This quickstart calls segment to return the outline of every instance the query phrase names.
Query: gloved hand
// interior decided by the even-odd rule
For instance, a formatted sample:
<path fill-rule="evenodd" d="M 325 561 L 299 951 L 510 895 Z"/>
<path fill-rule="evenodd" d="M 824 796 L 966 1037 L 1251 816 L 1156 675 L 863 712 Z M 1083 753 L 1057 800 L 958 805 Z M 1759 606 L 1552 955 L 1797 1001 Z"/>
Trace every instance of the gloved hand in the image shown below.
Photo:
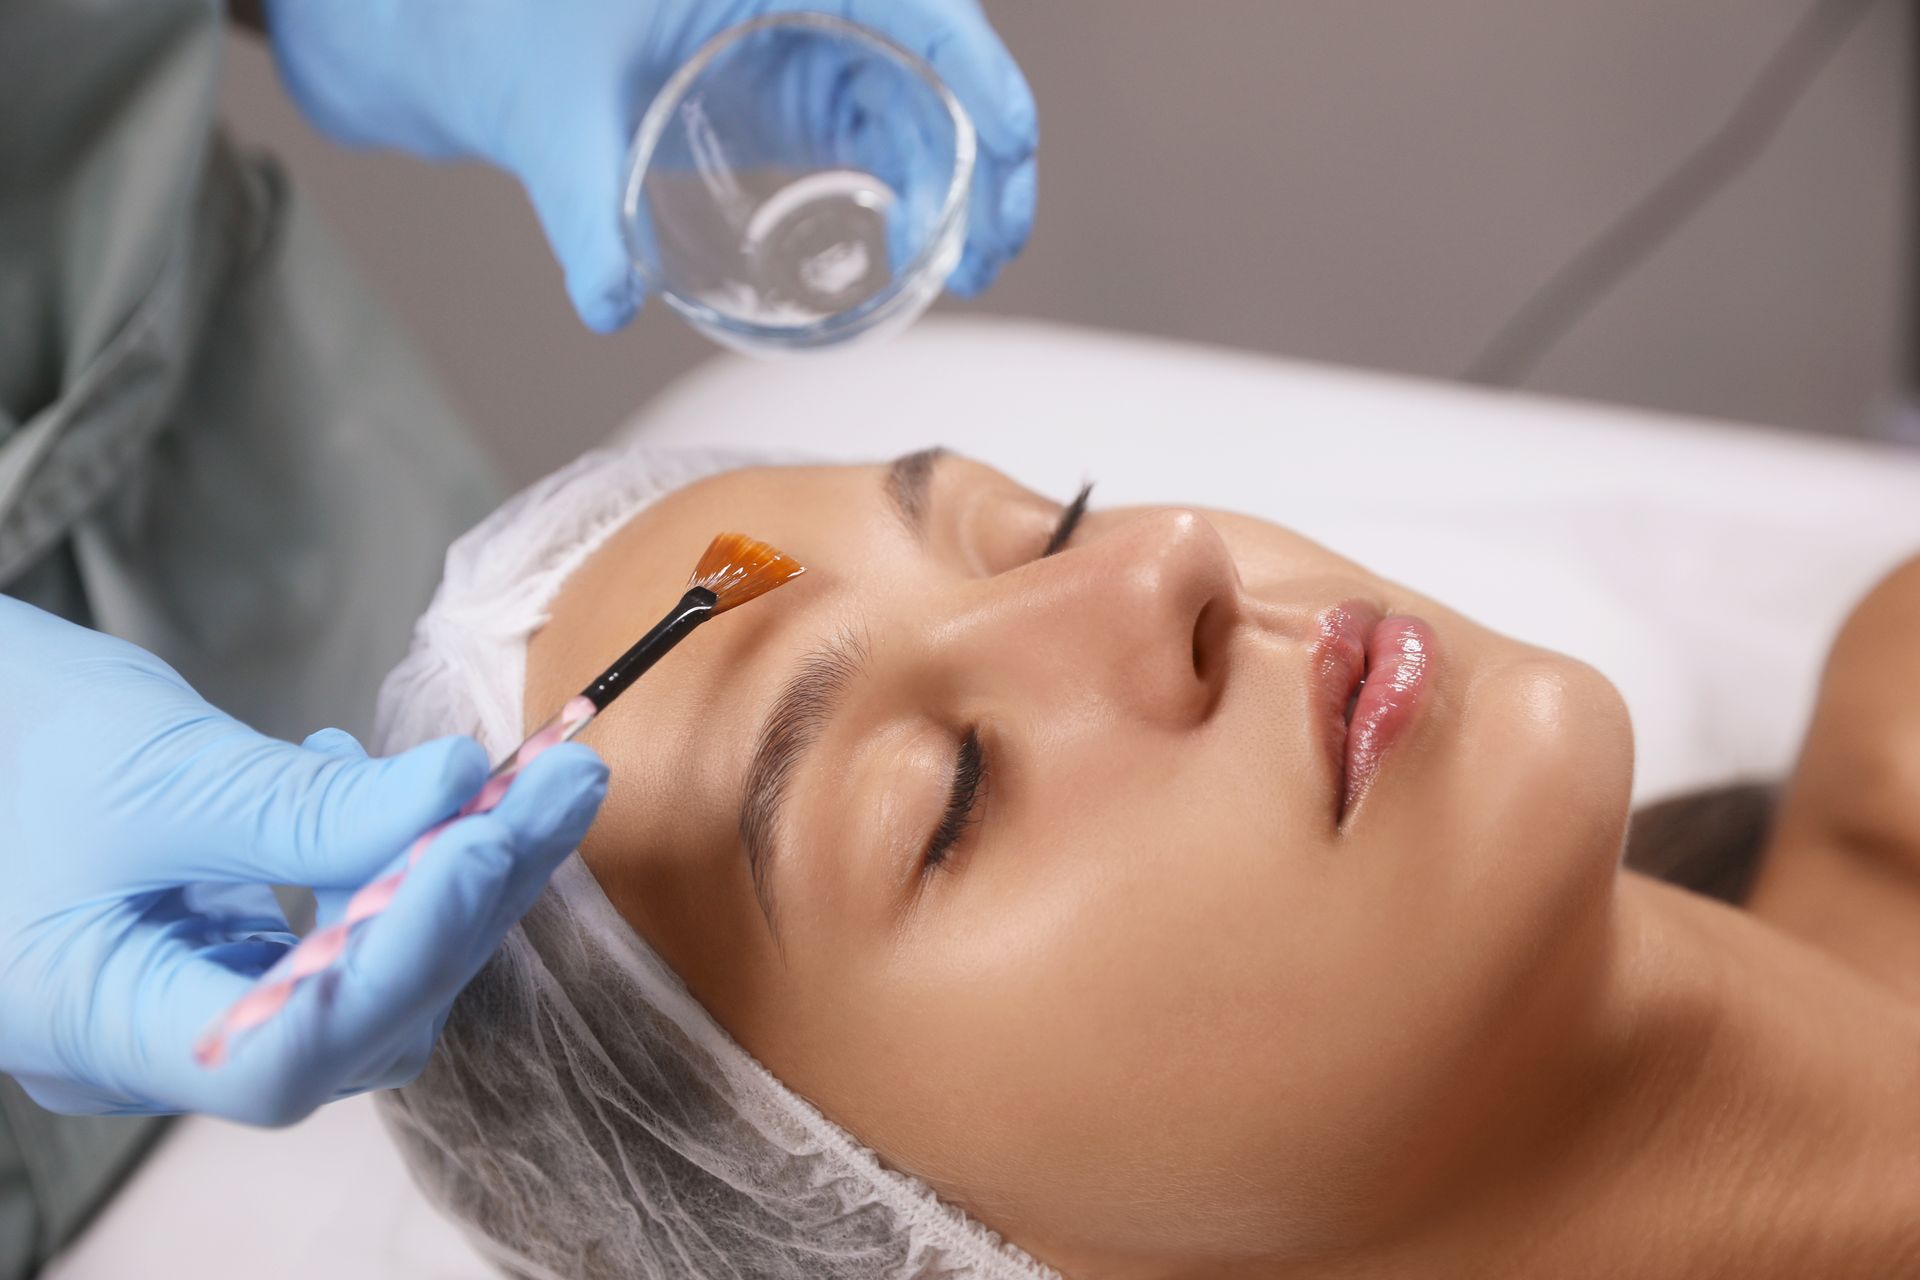
<path fill-rule="evenodd" d="M 351 890 L 400 864 L 410 841 L 477 793 L 489 764 L 473 740 L 447 738 L 390 760 L 370 761 L 346 733 L 326 730 L 300 748 L 263 737 L 203 702 L 167 664 L 134 647 L 0 597 L 0 1063 L 40 1104 L 61 1112 L 120 1114 L 198 1111 L 259 1124 L 289 1124 L 331 1099 L 408 1081 L 422 1069 L 451 1003 L 588 828 L 605 793 L 605 767 L 582 745 L 557 748 L 536 759 L 493 813 L 463 820 L 440 837 L 411 872 L 387 913 L 361 926 L 334 973 L 305 983 L 275 1020 L 249 1033 L 217 1070 L 195 1063 L 193 1040 L 294 942 L 267 884 L 318 888 L 323 918 L 336 917 Z"/>
<path fill-rule="evenodd" d="M 1030 88 L 974 0 L 453 0 L 267 0 L 268 23 L 284 83 L 314 125 L 341 143 L 395 148 L 431 158 L 478 158 L 512 173 L 525 185 L 564 273 L 570 297 L 587 326 L 606 333 L 625 325 L 639 306 L 619 226 L 625 160 L 640 118 L 660 87 L 706 40 L 738 22 L 778 11 L 823 9 L 875 29 L 928 59 L 974 118 L 981 143 L 966 252 L 948 287 L 968 297 L 986 288 L 1029 238 L 1035 207 L 1036 110 Z M 814 79 L 830 93 L 833 76 Z"/>

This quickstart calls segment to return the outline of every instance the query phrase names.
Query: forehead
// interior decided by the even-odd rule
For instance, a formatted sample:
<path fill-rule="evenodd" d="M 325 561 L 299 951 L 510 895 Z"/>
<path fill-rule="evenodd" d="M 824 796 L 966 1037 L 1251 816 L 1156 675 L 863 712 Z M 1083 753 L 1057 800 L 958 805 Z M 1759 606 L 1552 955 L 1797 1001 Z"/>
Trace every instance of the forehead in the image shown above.
<path fill-rule="evenodd" d="M 716 476 L 682 489 L 641 512 L 603 544 L 569 579 L 528 650 L 524 712 L 529 727 L 543 720 L 643 635 L 681 597 L 695 563 L 716 534 L 735 531 L 773 544 L 808 567 L 806 575 L 701 627 L 600 717 L 582 739 L 601 753 L 613 771 L 609 798 L 582 853 L 616 907 L 698 991 L 702 961 L 689 922 L 718 939 L 759 937 L 764 928 L 738 908 L 756 911 L 738 842 L 738 806 L 760 719 L 801 655 L 862 619 L 863 584 L 885 579 L 912 538 L 886 500 L 881 467 L 755 468 Z"/>
<path fill-rule="evenodd" d="M 528 725 L 539 723 L 643 634 L 684 594 L 693 567 L 717 533 L 733 532 L 769 542 L 807 566 L 807 574 L 779 591 L 710 621 L 608 711 L 597 728 L 635 719 L 640 707 L 657 714 L 680 707 L 717 711 L 720 694 L 733 692 L 772 653 L 793 653 L 789 643 L 824 626 L 824 617 L 847 603 L 848 586 L 900 548 L 887 545 L 888 522 L 879 467 L 756 468 L 716 475 L 681 489 L 640 512 L 603 544 L 571 575 L 528 649 L 525 716 Z"/>

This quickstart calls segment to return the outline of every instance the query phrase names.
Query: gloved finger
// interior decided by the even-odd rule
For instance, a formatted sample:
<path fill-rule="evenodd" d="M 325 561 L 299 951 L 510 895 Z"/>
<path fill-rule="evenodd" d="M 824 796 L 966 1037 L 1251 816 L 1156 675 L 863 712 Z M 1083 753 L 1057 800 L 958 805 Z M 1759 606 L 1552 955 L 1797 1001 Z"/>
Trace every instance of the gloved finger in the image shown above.
<path fill-rule="evenodd" d="M 388 1083 L 374 1085 L 373 1088 L 391 1088 L 406 1084 L 417 1078 L 428 1064 L 452 1012 L 454 1002 L 449 1002 L 438 1011 L 429 1024 L 423 1025 L 401 1040 L 386 1077 Z"/>
<path fill-rule="evenodd" d="M 386 913 L 362 926 L 323 987 L 294 998 L 316 998 L 307 1016 L 288 1008 L 295 1025 L 306 1024 L 312 1036 L 305 1050 L 313 1061 L 336 1064 L 324 1092 L 329 1097 L 339 1088 L 364 1089 L 387 1075 L 400 1047 L 432 1023 L 494 952 L 507 925 L 500 918 L 519 864 L 511 830 L 490 814 L 457 823 L 410 872 Z"/>
<path fill-rule="evenodd" d="M 1036 206 L 1037 107 L 1029 84 L 974 0 L 854 0 L 850 16 L 882 31 L 927 59 L 966 109 L 978 134 L 979 150 L 970 202 L 965 253 L 946 285 L 958 296 L 973 297 L 990 287 L 1006 264 L 1024 249 L 1032 232 Z"/>
<path fill-rule="evenodd" d="M 596 753 L 581 744 L 567 743 L 545 752 L 517 776 L 494 813 L 513 829 L 519 867 L 512 891 L 512 900 L 520 904 L 511 913 L 516 920 L 532 903 L 559 862 L 580 843 L 604 799 L 609 774 Z M 340 919 L 358 886 L 318 892 L 319 918 L 324 924 Z M 399 862 L 380 873 L 398 868 Z"/>
<path fill-rule="evenodd" d="M 953 180 L 954 141 L 943 114 L 909 109 L 900 103 L 901 75 L 891 65 L 868 59 L 839 57 L 835 49 L 827 75 L 803 73 L 814 69 L 795 66 L 787 95 L 794 115 L 806 114 L 817 139 L 830 139 L 834 154 L 846 165 L 878 177 L 897 197 L 886 217 L 886 249 L 890 270 L 897 276 L 931 246 L 942 221 Z"/>
<path fill-rule="evenodd" d="M 949 290 L 961 297 L 974 297 L 985 291 L 996 279 L 1005 266 L 1025 248 L 1032 231 L 1036 209 L 1036 162 L 1031 156 L 1008 173 L 1000 173 L 990 161 L 976 177 L 971 205 L 965 254 L 948 282 Z"/>
<path fill-rule="evenodd" d="M 441 1005 L 450 1003 L 498 942 L 487 935 L 515 865 L 510 829 L 489 815 L 478 815 L 450 827 L 409 874 L 386 912 L 362 926 L 332 969 L 303 983 L 270 1020 L 236 1037 L 222 1066 L 202 1067 L 192 1060 L 193 1041 L 253 985 L 194 956 L 191 966 L 191 990 L 181 1004 L 187 1020 L 168 1019 L 161 1051 L 180 1064 L 184 1109 L 209 1112 L 253 1124 L 276 1126 L 292 1124 L 340 1093 L 360 1091 L 391 1062 L 394 1044 L 433 1019 Z"/>
<path fill-rule="evenodd" d="M 85 1072 L 30 1067 L 16 1075 L 43 1106 L 66 1113 L 140 1115 L 198 1111 L 235 1116 L 229 1095 L 233 1081 L 213 1079 L 191 1059 L 191 1043 L 213 1019 L 253 986 L 258 973 L 285 951 L 272 935 L 238 940 L 222 937 L 226 929 L 194 929 L 203 918 L 183 908 L 185 893 L 157 894 L 144 914 L 147 922 L 165 925 L 155 944 L 97 974 L 79 1011 L 89 1018 L 84 1033 L 89 1065 Z"/>
<path fill-rule="evenodd" d="M 563 271 L 568 296 L 583 323 L 594 332 L 613 333 L 631 322 L 645 299 L 629 260 L 620 223 L 627 154 L 643 103 L 635 106 L 610 93 L 574 112 L 553 112 L 551 118 L 564 126 L 531 150 L 520 176 L 552 250 Z"/>
<path fill-rule="evenodd" d="M 484 821 L 502 827 L 511 864 L 491 891 L 491 909 L 471 918 L 462 936 L 469 950 L 466 967 L 445 969 L 437 994 L 429 987 L 415 1018 L 394 1020 L 381 1048 L 371 1056 L 365 1077 L 351 1083 L 351 1091 L 393 1087 L 411 1081 L 423 1069 L 455 997 L 492 954 L 511 927 L 533 905 L 554 870 L 583 839 L 605 797 L 607 772 L 596 754 L 580 744 L 567 744 L 544 753 L 516 778 L 505 799 Z M 351 984 L 357 972 L 377 983 L 380 972 L 419 964 L 418 959 L 370 940 L 357 952 L 349 952 L 342 981 Z M 428 863 L 462 856 L 456 843 L 443 849 L 437 841 L 409 874 L 409 884 Z M 428 953 L 436 962 L 453 958 L 453 947 L 440 945 Z M 370 934 L 401 906 L 398 896 L 386 915 L 368 925 Z M 470 840 L 474 834 L 461 829 L 482 819 L 470 819 L 448 830 Z M 403 949 L 409 940 L 403 933 L 398 942 Z M 392 931 L 376 935 L 392 941 Z"/>
<path fill-rule="evenodd" d="M 431 1022 L 404 1030 L 371 1063 L 361 1080 L 339 1087 L 330 1101 L 337 1101 L 363 1093 L 403 1087 L 417 1079 L 429 1061 L 445 1019 L 437 1018 Z"/>
<path fill-rule="evenodd" d="M 511 828 L 518 859 L 511 900 L 519 905 L 511 913 L 515 920 L 530 907 L 554 869 L 581 842 L 607 792 L 608 772 L 598 755 L 583 744 L 567 743 L 541 754 L 516 777 L 493 814 Z M 322 924 L 339 919 L 359 886 L 318 892 Z M 422 857 L 437 857 L 437 841 Z M 405 863 L 397 862 L 378 873 L 399 869 Z"/>
<path fill-rule="evenodd" d="M 232 1063 L 218 1072 L 241 1074 L 234 1095 L 247 1100 L 241 1119 L 264 1124 L 288 1124 L 336 1095 L 396 1083 L 395 1071 L 418 1071 L 421 1028 L 436 1028 L 443 1012 L 532 902 L 555 867 L 583 837 L 605 796 L 606 770 L 594 753 L 576 743 L 545 752 L 519 776 L 495 813 L 464 819 L 441 834 L 411 869 L 387 911 L 360 928 L 331 972 L 305 982 L 273 1019 L 231 1046 Z M 205 1017 L 209 1023 L 248 989 L 242 984 Z M 303 1078 L 293 1064 L 308 1064 Z"/>
<path fill-rule="evenodd" d="M 502 905 L 505 915 L 495 923 L 501 935 L 534 903 L 555 869 L 581 843 L 597 814 L 607 792 L 608 770 L 597 754 L 581 743 L 567 743 L 543 753 L 521 772 L 491 815 L 509 829 L 517 860 Z M 435 856 L 431 849 L 421 861 Z"/>
<path fill-rule="evenodd" d="M 305 749 L 346 759 L 366 759 L 366 749 L 348 732 L 335 728 L 326 728 L 312 734 L 301 743 Z M 352 895 L 357 887 L 319 888 L 314 889 L 315 910 L 314 919 L 320 925 L 328 924 L 339 918 Z"/>
<path fill-rule="evenodd" d="M 301 744 L 307 750 L 347 759 L 367 759 L 368 755 L 365 749 L 349 732 L 335 728 L 326 728 L 312 734 Z M 323 926 L 340 918 L 358 885 L 336 888 L 315 888 L 315 922 Z"/>
<path fill-rule="evenodd" d="M 149 1103 L 143 1104 L 84 1082 L 22 1072 L 12 1077 L 33 1102 L 43 1109 L 61 1115 L 116 1116 L 169 1114 L 180 1108 Z"/>
<path fill-rule="evenodd" d="M 320 888 L 356 886 L 367 881 L 425 830 L 455 812 L 480 789 L 488 770 L 485 754 L 472 739 L 447 737 L 389 759 L 350 759 L 269 739 L 237 726 L 227 742 L 196 760 L 192 784 L 202 792 L 190 844 L 154 872 L 170 881 L 225 881 L 286 884 Z"/>
<path fill-rule="evenodd" d="M 353 760 L 363 760 L 369 758 L 366 749 L 352 734 L 342 729 L 330 727 L 321 729 L 309 735 L 301 744 L 303 749 L 323 755 Z"/>
<path fill-rule="evenodd" d="M 319 888 L 314 890 L 314 922 L 319 928 L 329 925 L 342 918 L 352 898 L 359 890 L 361 886 L 357 884 L 332 888 Z"/>
<path fill-rule="evenodd" d="M 1034 218 L 1037 115 L 1031 89 L 974 0 L 851 0 L 846 14 L 926 58 L 963 104 L 974 123 L 979 145 L 970 200 L 966 258 L 951 282 L 958 293 L 976 294 L 1026 245 Z M 767 62 L 756 69 L 756 81 L 780 104 L 777 114 L 817 145 L 830 138 L 852 165 L 882 177 L 902 197 L 889 225 L 889 255 L 896 271 L 919 250 L 946 194 L 952 153 L 921 113 L 901 109 L 899 73 L 868 58 L 848 55 L 838 47 L 807 49 L 805 57 L 771 44 L 756 51 Z M 773 160 L 740 149 L 737 137 L 728 157 L 738 166 Z M 770 11 L 816 8 L 809 0 L 780 0 Z M 777 150 L 777 138 L 746 139 Z"/>
<path fill-rule="evenodd" d="M 848 18 L 878 31 L 928 60 L 972 117 L 982 148 L 1014 166 L 1036 151 L 1038 136 L 1037 107 L 1030 87 L 1011 54 L 975 0 L 845 0 Z M 803 8 L 814 6 L 798 1 L 782 7 Z"/>

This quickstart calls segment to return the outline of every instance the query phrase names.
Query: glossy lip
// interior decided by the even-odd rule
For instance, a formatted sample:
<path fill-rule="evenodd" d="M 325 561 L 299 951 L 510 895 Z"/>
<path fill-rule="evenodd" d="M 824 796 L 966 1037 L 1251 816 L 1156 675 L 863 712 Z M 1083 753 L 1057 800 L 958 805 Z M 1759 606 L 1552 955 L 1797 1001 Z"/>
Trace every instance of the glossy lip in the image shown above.
<path fill-rule="evenodd" d="M 1377 780 L 1384 759 L 1416 720 L 1436 652 L 1434 632 L 1424 620 L 1406 615 L 1388 616 L 1378 605 L 1356 599 L 1326 608 L 1316 618 L 1319 634 L 1309 652 L 1315 714 L 1332 781 L 1335 825 L 1345 825 Z"/>

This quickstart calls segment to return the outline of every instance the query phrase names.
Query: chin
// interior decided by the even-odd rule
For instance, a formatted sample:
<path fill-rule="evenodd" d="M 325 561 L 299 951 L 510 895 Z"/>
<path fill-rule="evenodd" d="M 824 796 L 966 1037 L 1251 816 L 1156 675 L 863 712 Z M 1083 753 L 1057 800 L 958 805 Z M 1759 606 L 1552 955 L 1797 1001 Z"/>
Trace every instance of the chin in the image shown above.
<path fill-rule="evenodd" d="M 1456 1012 L 1470 1035 L 1459 1048 L 1464 1061 L 1491 1062 L 1503 1051 L 1514 1061 L 1533 1062 L 1553 1053 L 1558 1027 L 1596 988 L 1610 964 L 1620 859 L 1630 809 L 1632 750 L 1628 711 L 1617 690 L 1593 668 L 1558 654 L 1516 646 L 1510 655 L 1479 669 L 1463 694 L 1456 753 L 1444 773 L 1453 804 L 1443 815 L 1446 870 L 1422 905 L 1452 946 L 1456 990 L 1473 993 Z"/>
<path fill-rule="evenodd" d="M 1498 896 L 1527 918 L 1565 925 L 1612 898 L 1629 818 L 1633 761 L 1631 726 L 1624 699 L 1610 682 L 1589 665 L 1550 651 L 1516 645 L 1513 655 L 1479 672 L 1463 698 L 1458 750 L 1446 781 L 1456 800 L 1453 817 L 1471 842 L 1465 872 L 1477 892 Z"/>
<path fill-rule="evenodd" d="M 1515 664 L 1506 678 L 1514 751 L 1528 763 L 1518 772 L 1534 795 L 1512 797 L 1517 821 L 1536 828 L 1555 883 L 1549 890 L 1557 916 L 1577 915 L 1597 898 L 1610 899 L 1617 880 L 1631 808 L 1633 749 L 1631 723 L 1625 701 L 1613 684 L 1588 664 L 1559 654 L 1537 651 Z"/>

